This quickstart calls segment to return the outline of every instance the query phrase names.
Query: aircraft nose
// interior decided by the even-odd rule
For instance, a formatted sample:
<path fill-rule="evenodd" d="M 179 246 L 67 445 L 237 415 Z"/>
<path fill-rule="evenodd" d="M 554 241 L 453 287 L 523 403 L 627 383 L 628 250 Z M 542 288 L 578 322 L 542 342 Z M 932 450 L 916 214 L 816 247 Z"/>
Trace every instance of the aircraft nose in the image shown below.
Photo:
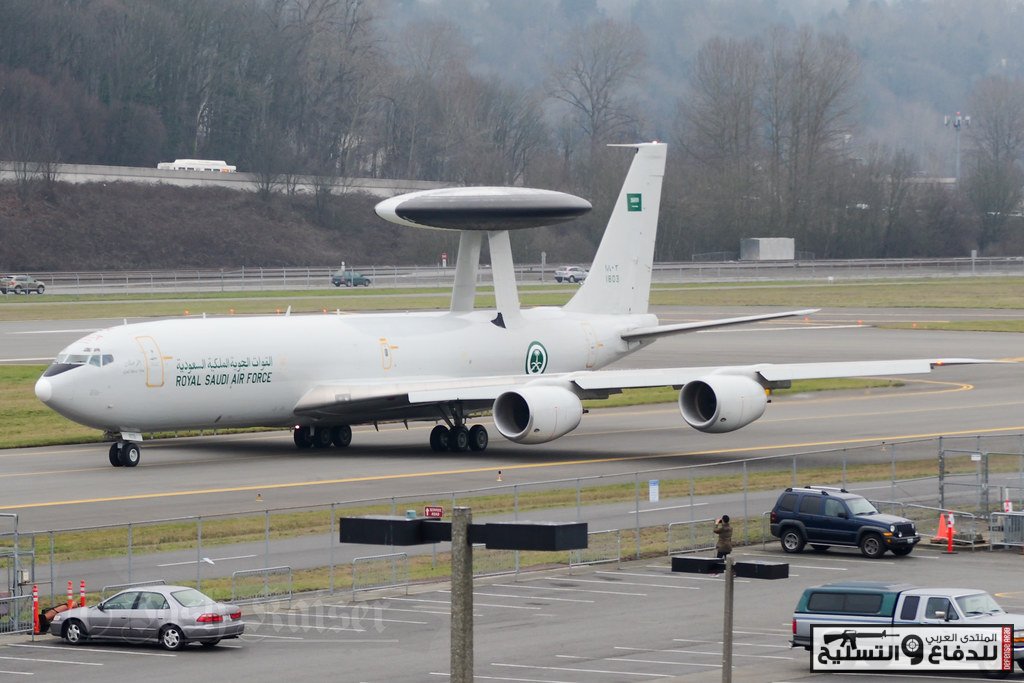
<path fill-rule="evenodd" d="M 35 386 L 35 393 L 38 399 L 44 403 L 47 403 L 51 400 L 53 393 L 52 385 L 49 379 L 45 377 L 41 377 L 37 382 Z"/>

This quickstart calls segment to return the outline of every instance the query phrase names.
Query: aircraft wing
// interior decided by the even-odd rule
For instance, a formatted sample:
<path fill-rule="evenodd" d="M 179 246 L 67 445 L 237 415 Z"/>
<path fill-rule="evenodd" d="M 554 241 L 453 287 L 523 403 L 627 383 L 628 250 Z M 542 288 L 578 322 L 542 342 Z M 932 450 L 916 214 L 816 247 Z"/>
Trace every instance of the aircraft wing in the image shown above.
<path fill-rule="evenodd" d="M 695 380 L 724 375 L 747 377 L 766 387 L 782 385 L 794 380 L 917 374 L 927 373 L 940 366 L 1002 362 L 969 358 L 923 359 L 775 364 L 769 363 L 740 366 L 722 366 L 584 371 L 546 375 L 508 375 L 471 378 L 425 378 L 420 380 L 380 383 L 326 383 L 313 388 L 294 407 L 295 414 L 317 416 L 358 415 L 365 412 L 392 413 L 400 420 L 403 413 L 431 417 L 440 413 L 415 409 L 461 401 L 472 411 L 483 412 L 501 393 L 529 386 L 557 386 L 586 397 L 589 392 L 598 397 L 621 389 L 666 386 L 678 387 Z"/>
<path fill-rule="evenodd" d="M 821 309 L 803 309 L 801 310 L 729 318 L 713 320 L 635 328 L 621 334 L 622 339 L 629 340 L 653 339 L 669 335 L 761 321 L 789 317 L 809 315 Z"/>

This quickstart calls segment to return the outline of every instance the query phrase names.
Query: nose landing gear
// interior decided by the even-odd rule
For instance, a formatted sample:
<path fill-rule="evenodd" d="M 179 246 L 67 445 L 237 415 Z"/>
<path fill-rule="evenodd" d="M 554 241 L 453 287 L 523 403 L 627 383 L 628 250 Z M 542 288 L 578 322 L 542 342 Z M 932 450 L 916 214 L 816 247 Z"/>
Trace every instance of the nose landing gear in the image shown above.
<path fill-rule="evenodd" d="M 115 467 L 134 467 L 138 465 L 141 459 L 141 449 L 139 445 L 130 441 L 118 441 L 111 444 L 108 455 L 110 464 Z"/>

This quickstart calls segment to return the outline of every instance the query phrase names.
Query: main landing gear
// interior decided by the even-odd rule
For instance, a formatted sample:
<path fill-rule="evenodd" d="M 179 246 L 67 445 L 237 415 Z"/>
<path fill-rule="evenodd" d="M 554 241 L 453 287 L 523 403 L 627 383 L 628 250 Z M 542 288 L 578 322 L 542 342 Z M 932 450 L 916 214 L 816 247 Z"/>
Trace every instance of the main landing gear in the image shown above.
<path fill-rule="evenodd" d="M 304 449 L 312 447 L 319 449 L 324 449 L 333 446 L 340 448 L 344 448 L 350 445 L 352 438 L 352 431 L 349 425 L 337 425 L 330 427 L 322 427 L 294 426 L 293 431 L 293 439 L 297 448 Z"/>
<path fill-rule="evenodd" d="M 138 444 L 128 441 L 119 441 L 111 444 L 109 451 L 109 460 L 111 465 L 115 467 L 134 467 L 139 464 L 141 457 L 141 449 Z"/>
<path fill-rule="evenodd" d="M 430 434 L 430 445 L 432 450 L 436 452 L 449 451 L 455 452 L 482 451 L 486 449 L 489 442 L 488 432 L 483 425 L 475 425 L 467 429 L 466 425 L 457 425 L 450 428 L 444 425 L 435 425 Z"/>

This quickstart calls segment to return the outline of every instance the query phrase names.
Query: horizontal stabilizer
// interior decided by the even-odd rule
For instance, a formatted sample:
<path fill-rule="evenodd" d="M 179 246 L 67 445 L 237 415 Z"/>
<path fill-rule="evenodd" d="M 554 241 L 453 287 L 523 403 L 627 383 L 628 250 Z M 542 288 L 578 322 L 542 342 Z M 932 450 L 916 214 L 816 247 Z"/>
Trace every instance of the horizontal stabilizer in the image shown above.
<path fill-rule="evenodd" d="M 663 336 L 714 328 L 782 318 L 809 315 L 814 313 L 821 309 L 805 309 L 801 310 L 714 320 L 636 328 L 620 334 L 624 340 L 631 340 L 653 339 Z"/>

